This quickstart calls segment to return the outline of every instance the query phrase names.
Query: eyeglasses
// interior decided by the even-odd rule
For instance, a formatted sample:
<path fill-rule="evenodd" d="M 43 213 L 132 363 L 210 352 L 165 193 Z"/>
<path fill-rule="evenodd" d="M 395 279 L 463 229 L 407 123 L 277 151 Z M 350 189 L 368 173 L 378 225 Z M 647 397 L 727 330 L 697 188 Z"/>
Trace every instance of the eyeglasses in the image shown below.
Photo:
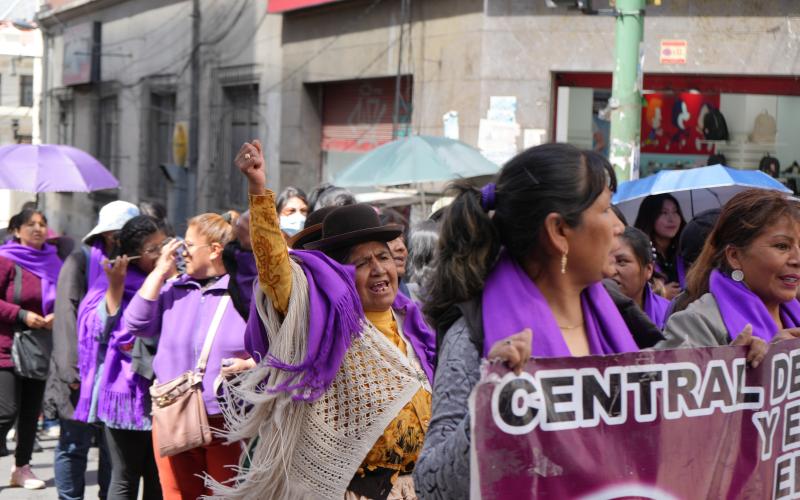
<path fill-rule="evenodd" d="M 196 245 L 192 243 L 185 241 L 184 240 L 183 246 L 183 250 L 182 254 L 184 252 L 188 254 L 192 254 L 195 250 L 201 248 L 211 246 L 211 244 Z"/>

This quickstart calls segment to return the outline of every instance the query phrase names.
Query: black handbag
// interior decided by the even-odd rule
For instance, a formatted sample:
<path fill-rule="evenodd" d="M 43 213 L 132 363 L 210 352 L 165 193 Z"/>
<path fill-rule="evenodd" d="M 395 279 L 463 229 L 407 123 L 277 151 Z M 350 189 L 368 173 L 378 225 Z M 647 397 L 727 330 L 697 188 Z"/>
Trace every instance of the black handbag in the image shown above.
<path fill-rule="evenodd" d="M 12 348 L 12 358 L 14 363 L 15 371 L 19 376 L 39 380 L 47 380 L 49 372 L 51 355 L 53 347 L 52 332 L 46 329 L 39 329 L 35 330 L 15 327 L 14 338 Z M 15 264 L 14 293 L 13 300 L 15 304 L 20 304 L 22 284 L 22 269 Z"/>

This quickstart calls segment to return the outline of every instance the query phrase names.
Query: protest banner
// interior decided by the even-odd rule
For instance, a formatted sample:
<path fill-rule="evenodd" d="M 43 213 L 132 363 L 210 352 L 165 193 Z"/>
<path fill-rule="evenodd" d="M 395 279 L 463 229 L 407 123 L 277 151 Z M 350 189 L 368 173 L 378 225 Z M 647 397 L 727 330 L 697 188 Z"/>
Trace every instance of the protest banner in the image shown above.
<path fill-rule="evenodd" d="M 683 499 L 729 498 L 800 498 L 800 339 L 774 344 L 759 367 L 747 366 L 744 347 L 728 347 L 650 351 L 609 356 L 533 359 L 519 376 L 498 364 L 486 365 L 481 379 L 470 397 L 472 444 L 471 498 L 545 498 L 599 500 L 618 498 Z"/>

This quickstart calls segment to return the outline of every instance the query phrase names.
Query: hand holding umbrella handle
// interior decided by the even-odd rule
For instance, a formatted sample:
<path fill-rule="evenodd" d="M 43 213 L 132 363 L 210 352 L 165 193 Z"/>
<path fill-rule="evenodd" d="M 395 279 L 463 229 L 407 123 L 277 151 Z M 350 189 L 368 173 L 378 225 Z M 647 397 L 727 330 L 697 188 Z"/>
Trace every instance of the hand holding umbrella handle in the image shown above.
<path fill-rule="evenodd" d="M 266 179 L 266 171 L 262 148 L 260 141 L 256 139 L 249 143 L 247 142 L 242 145 L 234 160 L 235 164 L 248 180 L 249 184 L 249 193 L 252 195 L 261 195 L 265 193 Z"/>

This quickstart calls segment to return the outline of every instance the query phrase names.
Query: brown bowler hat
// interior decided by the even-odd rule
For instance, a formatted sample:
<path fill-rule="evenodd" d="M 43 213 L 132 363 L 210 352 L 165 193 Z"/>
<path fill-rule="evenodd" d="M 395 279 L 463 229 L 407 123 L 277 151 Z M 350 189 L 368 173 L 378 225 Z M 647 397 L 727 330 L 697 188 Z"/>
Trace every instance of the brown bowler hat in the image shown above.
<path fill-rule="evenodd" d="M 381 225 L 379 217 L 375 210 L 367 204 L 357 204 L 348 206 L 338 207 L 325 217 L 322 226 L 322 239 L 305 244 L 304 249 L 327 251 L 339 249 L 370 241 L 387 242 L 395 239 L 402 234 L 403 230 L 402 226 L 395 224 Z"/>
<path fill-rule="evenodd" d="M 332 206 L 318 209 L 309 214 L 305 222 L 303 230 L 297 233 L 289 239 L 289 246 L 293 249 L 303 249 L 305 244 L 319 240 L 322 236 L 322 224 L 326 216 L 339 206 Z"/>

